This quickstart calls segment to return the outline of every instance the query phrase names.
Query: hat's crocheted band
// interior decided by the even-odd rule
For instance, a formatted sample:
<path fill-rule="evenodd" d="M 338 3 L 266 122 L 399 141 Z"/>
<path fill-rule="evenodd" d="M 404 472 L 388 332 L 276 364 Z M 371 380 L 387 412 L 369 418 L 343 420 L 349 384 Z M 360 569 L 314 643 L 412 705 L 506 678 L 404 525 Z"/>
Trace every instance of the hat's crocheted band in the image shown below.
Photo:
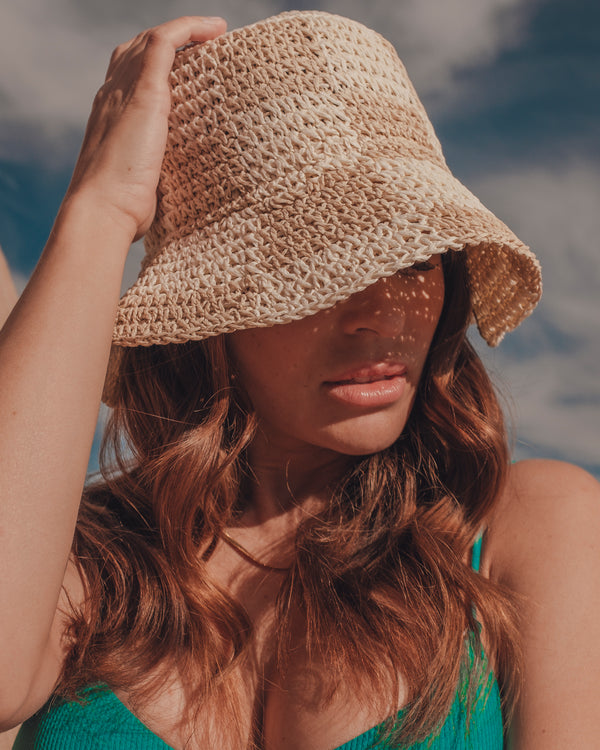
<path fill-rule="evenodd" d="M 146 237 L 146 255 L 139 278 L 121 300 L 112 342 L 121 347 L 197 340 L 233 330 L 286 323 L 334 305 L 385 276 L 449 249 L 466 250 L 473 310 L 481 335 L 493 346 L 532 311 L 542 291 L 539 264 L 527 247 L 450 173 L 429 120 L 392 46 L 376 33 L 351 20 L 320 12 L 289 12 L 179 52 L 171 76 L 173 98 L 168 141 L 159 185 L 157 217 Z"/>

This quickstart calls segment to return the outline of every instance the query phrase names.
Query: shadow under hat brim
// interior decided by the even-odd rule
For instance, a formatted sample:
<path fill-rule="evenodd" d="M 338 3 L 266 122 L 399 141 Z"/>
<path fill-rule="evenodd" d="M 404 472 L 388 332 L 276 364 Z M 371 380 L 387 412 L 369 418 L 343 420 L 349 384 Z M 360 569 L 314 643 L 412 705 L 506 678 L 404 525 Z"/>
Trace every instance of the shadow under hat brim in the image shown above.
<path fill-rule="evenodd" d="M 516 326 L 535 307 L 541 292 L 539 264 L 527 247 L 448 171 L 427 162 L 403 159 L 399 164 L 386 158 L 367 165 L 363 161 L 323 170 L 316 180 L 304 182 L 298 195 L 266 195 L 260 201 L 183 236 L 166 242 L 120 301 L 113 337 L 114 344 L 126 346 L 178 343 L 245 328 L 279 324 L 306 317 L 349 297 L 385 276 L 447 250 L 470 249 L 469 266 L 475 316 L 482 335 L 492 346 L 502 334 Z"/>
<path fill-rule="evenodd" d="M 116 369 L 117 348 L 186 342 L 242 329 L 288 323 L 326 309 L 373 284 L 377 280 L 446 250 L 466 250 L 473 310 L 481 335 L 492 347 L 534 309 L 541 293 L 541 272 L 534 254 L 493 214 L 447 170 L 427 161 L 347 158 L 347 163 L 322 168 L 316 176 L 300 182 L 294 194 L 267 193 L 258 201 L 222 219 L 169 240 L 147 260 L 137 280 L 120 301 L 115 325 L 109 374 Z"/>

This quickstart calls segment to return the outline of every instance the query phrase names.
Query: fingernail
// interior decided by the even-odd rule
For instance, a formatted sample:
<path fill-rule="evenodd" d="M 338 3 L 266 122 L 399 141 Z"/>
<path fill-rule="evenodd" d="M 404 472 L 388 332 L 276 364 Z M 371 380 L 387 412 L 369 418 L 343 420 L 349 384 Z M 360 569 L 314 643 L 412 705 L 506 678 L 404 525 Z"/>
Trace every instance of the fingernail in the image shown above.
<path fill-rule="evenodd" d="M 203 21 L 208 24 L 219 24 L 223 22 L 225 20 L 221 17 L 204 17 Z"/>

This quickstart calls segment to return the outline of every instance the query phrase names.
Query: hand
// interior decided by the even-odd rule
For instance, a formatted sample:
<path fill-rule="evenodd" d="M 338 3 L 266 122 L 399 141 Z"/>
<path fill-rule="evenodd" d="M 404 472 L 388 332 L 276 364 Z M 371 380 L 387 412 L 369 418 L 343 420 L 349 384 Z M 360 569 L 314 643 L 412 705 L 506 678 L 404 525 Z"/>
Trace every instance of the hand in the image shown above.
<path fill-rule="evenodd" d="M 226 30 L 225 20 L 199 17 L 182 17 L 143 32 L 128 42 L 116 48 L 111 58 L 105 81 L 94 101 L 81 150 L 67 195 L 67 200 L 77 194 L 89 195 L 114 220 L 123 221 L 130 231 L 132 241 L 142 236 L 150 225 L 156 208 L 156 190 L 168 132 L 168 118 L 171 102 L 168 78 L 177 48 L 191 42 L 199 42 L 214 38 Z"/>

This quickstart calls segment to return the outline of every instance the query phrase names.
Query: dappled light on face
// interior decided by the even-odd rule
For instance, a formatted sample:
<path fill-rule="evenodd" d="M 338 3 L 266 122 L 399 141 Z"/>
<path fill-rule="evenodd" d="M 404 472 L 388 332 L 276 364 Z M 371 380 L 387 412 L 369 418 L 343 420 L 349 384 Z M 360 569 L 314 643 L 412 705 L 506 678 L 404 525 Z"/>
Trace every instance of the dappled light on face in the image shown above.
<path fill-rule="evenodd" d="M 261 426 L 261 435 L 269 435 L 268 446 L 311 445 L 353 455 L 375 452 L 391 444 L 401 433 L 408 418 L 444 302 L 444 275 L 438 258 L 424 270 L 413 267 L 381 279 L 345 300 L 313 315 L 282 325 L 238 331 L 229 334 L 230 349 L 237 371 L 237 383 L 244 388 L 256 410 Z"/>
<path fill-rule="evenodd" d="M 416 271 L 414 267 L 402 270 L 392 276 L 383 278 L 336 306 L 342 322 L 342 328 L 347 335 L 363 336 L 371 334 L 380 338 L 394 340 L 397 344 L 403 342 L 429 341 L 440 314 L 444 297 L 444 280 L 440 261 L 428 264 L 427 271 Z"/>
<path fill-rule="evenodd" d="M 310 326 L 315 333 L 321 329 L 338 323 L 341 317 L 345 317 L 350 330 L 355 324 L 357 333 L 371 331 L 379 335 L 400 335 L 405 327 L 403 322 L 405 318 L 422 321 L 426 325 L 437 322 L 443 302 L 444 292 L 444 280 L 440 259 L 437 257 L 425 263 L 420 263 L 399 271 L 392 276 L 382 278 L 347 299 L 304 319 L 283 325 L 278 328 L 289 331 L 299 324 Z"/>

